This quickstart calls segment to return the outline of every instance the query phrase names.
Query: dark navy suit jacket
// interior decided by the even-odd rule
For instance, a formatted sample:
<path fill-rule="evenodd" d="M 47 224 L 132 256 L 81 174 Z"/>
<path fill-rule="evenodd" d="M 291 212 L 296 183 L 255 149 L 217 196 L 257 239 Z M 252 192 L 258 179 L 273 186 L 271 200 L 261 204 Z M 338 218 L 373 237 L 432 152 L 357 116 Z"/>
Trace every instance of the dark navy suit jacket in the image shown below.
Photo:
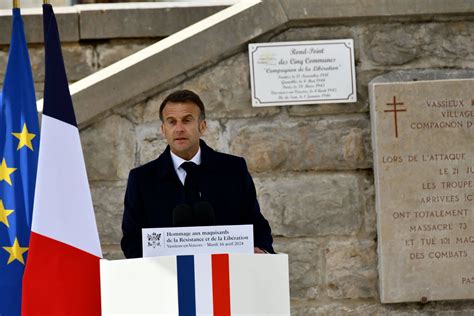
<path fill-rule="evenodd" d="M 244 158 L 217 152 L 207 146 L 201 139 L 200 143 L 201 153 L 201 163 L 200 168 L 201 174 L 199 186 L 202 200 L 211 203 L 215 213 L 216 225 L 227 225 L 254 224 L 254 245 L 273 253 L 271 230 L 267 221 L 261 214 L 253 181 L 249 173 Z M 124 203 L 124 212 L 122 225 L 123 237 L 121 241 L 121 246 L 125 256 L 129 258 L 142 257 L 142 228 L 172 227 L 172 212 L 175 207 L 184 202 L 184 188 L 175 171 L 168 146 L 164 152 L 155 160 L 130 171 Z"/>

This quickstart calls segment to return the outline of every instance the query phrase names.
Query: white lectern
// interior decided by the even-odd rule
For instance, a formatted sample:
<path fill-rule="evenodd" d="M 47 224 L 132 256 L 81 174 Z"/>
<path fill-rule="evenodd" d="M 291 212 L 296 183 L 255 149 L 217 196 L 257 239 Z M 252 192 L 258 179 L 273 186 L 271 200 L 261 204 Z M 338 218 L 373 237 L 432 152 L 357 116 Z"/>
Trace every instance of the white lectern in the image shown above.
<path fill-rule="evenodd" d="M 198 315 L 236 316 L 241 315 L 290 315 L 288 256 L 284 254 L 269 255 L 257 254 L 213 254 L 212 255 L 172 256 L 109 261 L 103 259 L 100 264 L 101 280 L 102 314 L 107 316 L 118 315 L 122 316 L 133 315 L 183 315 L 187 316 Z"/>

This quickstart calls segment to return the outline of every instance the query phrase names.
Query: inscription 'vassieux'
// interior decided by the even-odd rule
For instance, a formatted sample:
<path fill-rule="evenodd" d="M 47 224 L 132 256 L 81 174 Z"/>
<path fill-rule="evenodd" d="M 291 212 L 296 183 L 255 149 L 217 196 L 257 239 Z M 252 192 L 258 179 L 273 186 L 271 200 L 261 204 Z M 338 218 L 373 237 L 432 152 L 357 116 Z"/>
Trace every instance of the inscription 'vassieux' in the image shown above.
<path fill-rule="evenodd" d="M 452 108 L 459 107 L 463 107 L 464 105 L 463 99 L 444 99 L 442 100 L 428 100 L 426 101 L 426 105 L 429 107 L 436 107 L 445 108 L 447 107 Z"/>

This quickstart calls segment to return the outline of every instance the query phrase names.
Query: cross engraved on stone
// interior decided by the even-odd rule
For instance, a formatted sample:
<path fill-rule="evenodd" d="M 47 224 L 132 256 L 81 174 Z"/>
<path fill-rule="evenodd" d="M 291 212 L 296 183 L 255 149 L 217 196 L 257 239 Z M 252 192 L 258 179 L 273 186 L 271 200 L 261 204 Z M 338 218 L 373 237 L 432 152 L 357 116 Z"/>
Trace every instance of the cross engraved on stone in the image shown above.
<path fill-rule="evenodd" d="M 400 112 L 404 112 L 408 110 L 404 109 L 401 109 L 397 108 L 397 105 L 404 105 L 404 103 L 402 102 L 396 102 L 396 96 L 393 96 L 393 103 L 386 103 L 386 105 L 391 106 L 393 106 L 393 109 L 389 110 L 384 110 L 384 112 L 393 112 L 394 114 L 394 119 L 395 133 L 395 137 L 398 138 L 398 128 L 397 113 Z"/>

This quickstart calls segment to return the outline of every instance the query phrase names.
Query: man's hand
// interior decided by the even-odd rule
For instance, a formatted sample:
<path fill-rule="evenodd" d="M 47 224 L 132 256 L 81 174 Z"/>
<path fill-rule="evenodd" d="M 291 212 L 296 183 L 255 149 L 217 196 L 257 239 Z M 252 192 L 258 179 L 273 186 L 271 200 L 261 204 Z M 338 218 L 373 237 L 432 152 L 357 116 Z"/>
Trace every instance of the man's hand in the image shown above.
<path fill-rule="evenodd" d="M 254 253 L 257 254 L 264 254 L 268 253 L 268 252 L 258 247 L 254 247 Z"/>

